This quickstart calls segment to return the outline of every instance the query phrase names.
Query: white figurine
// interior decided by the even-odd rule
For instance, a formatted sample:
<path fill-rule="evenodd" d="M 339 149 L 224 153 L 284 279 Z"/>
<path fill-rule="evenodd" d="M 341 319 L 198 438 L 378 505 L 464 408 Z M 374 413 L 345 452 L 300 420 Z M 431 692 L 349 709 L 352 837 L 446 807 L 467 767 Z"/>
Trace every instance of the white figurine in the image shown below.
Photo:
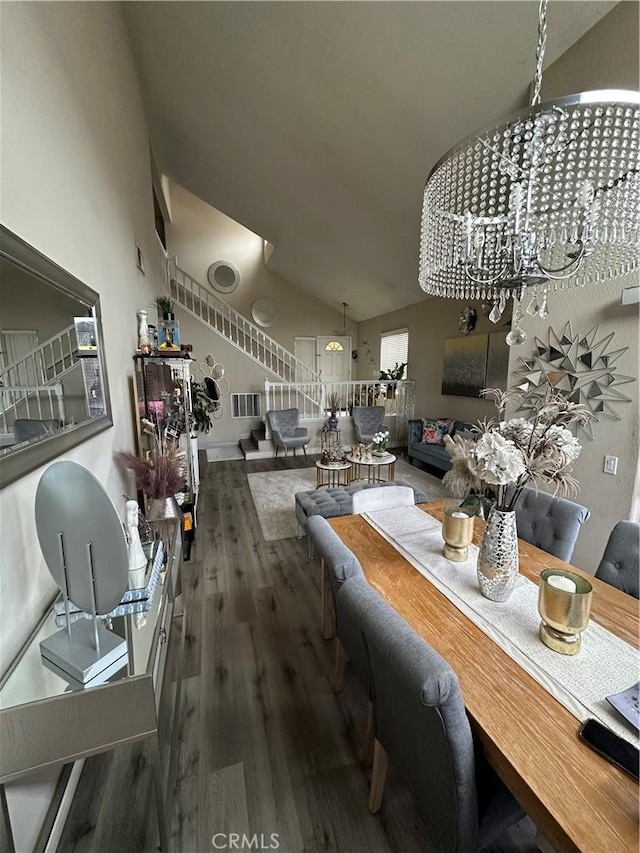
<path fill-rule="evenodd" d="M 126 526 L 129 545 L 128 546 L 129 587 L 133 589 L 141 588 L 144 584 L 144 580 L 147 563 L 147 557 L 143 549 L 138 528 L 138 503 L 134 500 L 130 500 L 125 503 L 126 509 Z"/>

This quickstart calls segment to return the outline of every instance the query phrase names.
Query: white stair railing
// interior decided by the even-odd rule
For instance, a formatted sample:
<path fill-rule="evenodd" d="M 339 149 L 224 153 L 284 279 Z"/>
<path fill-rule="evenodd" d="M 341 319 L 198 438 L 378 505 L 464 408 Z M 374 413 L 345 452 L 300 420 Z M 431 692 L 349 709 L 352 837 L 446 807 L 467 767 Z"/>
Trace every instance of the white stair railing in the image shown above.
<path fill-rule="evenodd" d="M 340 419 L 350 418 L 353 406 L 369 406 L 382 405 L 385 409 L 385 416 L 396 416 L 393 439 L 401 442 L 406 439 L 407 429 L 407 420 L 414 415 L 415 382 L 411 380 L 395 381 L 364 381 L 297 383 L 273 382 L 266 380 L 265 385 L 265 411 L 295 407 L 299 409 L 301 420 L 327 419 L 330 413 L 328 403 L 330 395 L 337 395 L 339 405 L 336 414 L 340 425 Z"/>
<path fill-rule="evenodd" d="M 9 409 L 13 409 L 14 416 L 28 419 L 65 421 L 64 391 L 61 383 L 57 382 L 52 384 L 15 386 L 10 388 L 0 387 L 0 433 L 11 433 L 13 418 L 11 423 L 8 422 L 7 413 Z"/>
<path fill-rule="evenodd" d="M 296 358 L 292 353 L 239 313 L 211 291 L 203 286 L 170 260 L 170 288 L 171 296 L 180 307 L 216 332 L 242 352 L 285 382 L 303 384 L 316 383 L 320 382 L 320 374 L 308 367 Z M 308 401 L 319 405 L 318 399 Z"/>
<path fill-rule="evenodd" d="M 45 386 L 54 382 L 77 363 L 77 343 L 74 325 L 70 325 L 38 346 L 34 348 L 19 360 L 0 371 L 0 387 L 8 390 L 33 386 Z M 0 410 L 5 412 L 12 404 L 10 395 L 3 394 L 0 400 Z"/>

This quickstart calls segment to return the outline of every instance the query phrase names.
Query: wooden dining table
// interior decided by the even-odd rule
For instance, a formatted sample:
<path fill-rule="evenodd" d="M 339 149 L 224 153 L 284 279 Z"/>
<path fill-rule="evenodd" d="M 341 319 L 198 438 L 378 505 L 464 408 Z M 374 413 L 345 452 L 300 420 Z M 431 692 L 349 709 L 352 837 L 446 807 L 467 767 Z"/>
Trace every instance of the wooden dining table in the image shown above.
<path fill-rule="evenodd" d="M 544 688 L 411 565 L 385 538 L 372 528 L 362 516 L 352 515 L 329 519 L 331 526 L 358 558 L 370 584 L 406 620 L 409 625 L 447 660 L 458 676 L 474 735 L 480 742 L 488 760 L 544 836 L 557 851 L 586 851 L 590 853 L 639 852 L 639 808 L 637 783 L 593 751 L 578 738 L 579 721 Z M 594 588 L 591 619 L 633 646 L 638 648 L 639 612 L 636 599 L 525 542 L 519 541 L 520 572 L 537 584 L 542 568 L 567 568 L 588 578 Z M 443 508 L 452 502 L 446 500 L 420 505 L 423 510 L 441 521 Z M 484 531 L 484 522 L 476 518 L 473 541 L 479 545 Z"/>

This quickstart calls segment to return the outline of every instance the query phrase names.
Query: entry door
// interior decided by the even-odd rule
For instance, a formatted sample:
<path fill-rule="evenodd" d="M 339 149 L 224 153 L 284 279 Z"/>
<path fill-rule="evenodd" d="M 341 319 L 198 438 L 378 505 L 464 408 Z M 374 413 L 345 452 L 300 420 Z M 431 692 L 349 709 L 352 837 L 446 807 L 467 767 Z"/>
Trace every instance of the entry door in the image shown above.
<path fill-rule="evenodd" d="M 351 381 L 351 336 L 318 336 L 318 368 L 321 372 L 322 381 L 326 383 L 330 382 L 334 383 Z"/>

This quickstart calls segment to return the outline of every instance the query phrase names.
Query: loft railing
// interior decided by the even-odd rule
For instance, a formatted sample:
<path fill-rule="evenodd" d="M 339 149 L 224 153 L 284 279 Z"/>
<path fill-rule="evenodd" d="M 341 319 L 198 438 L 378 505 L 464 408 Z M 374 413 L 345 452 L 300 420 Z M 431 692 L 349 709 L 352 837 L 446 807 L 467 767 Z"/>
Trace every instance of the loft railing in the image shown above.
<path fill-rule="evenodd" d="M 0 433 L 11 433 L 13 420 L 20 418 L 43 420 L 57 420 L 64 424 L 65 418 L 64 391 L 61 383 L 57 382 L 52 384 L 15 386 L 10 388 L 0 386 L 0 409 Z M 9 423 L 8 410 L 12 410 L 12 416 Z"/>
<path fill-rule="evenodd" d="M 318 383 L 321 375 L 308 367 L 300 361 L 288 350 L 247 319 L 210 290 L 204 287 L 176 264 L 171 258 L 169 262 L 170 292 L 172 297 L 181 308 L 221 335 L 231 344 L 286 383 Z M 311 400 L 309 402 L 319 406 L 319 400 Z"/>
<path fill-rule="evenodd" d="M 31 386 L 45 386 L 55 381 L 77 363 L 77 344 L 74 325 L 71 325 L 34 348 L 19 360 L 0 371 L 0 388 L 8 391 Z M 0 411 L 6 412 L 12 405 L 10 395 L 3 394 L 0 400 Z M 21 395 L 16 398 L 22 400 Z"/>
<path fill-rule="evenodd" d="M 410 380 L 381 382 L 377 381 L 326 382 L 302 383 L 273 382 L 265 380 L 265 411 L 295 407 L 299 409 L 300 420 L 326 420 L 330 414 L 329 401 L 332 395 L 336 395 L 339 402 L 336 412 L 339 427 L 341 419 L 350 418 L 353 406 L 371 406 L 382 405 L 385 409 L 385 416 L 395 417 L 392 439 L 403 443 L 407 434 L 407 420 L 414 416 L 415 383 Z"/>

